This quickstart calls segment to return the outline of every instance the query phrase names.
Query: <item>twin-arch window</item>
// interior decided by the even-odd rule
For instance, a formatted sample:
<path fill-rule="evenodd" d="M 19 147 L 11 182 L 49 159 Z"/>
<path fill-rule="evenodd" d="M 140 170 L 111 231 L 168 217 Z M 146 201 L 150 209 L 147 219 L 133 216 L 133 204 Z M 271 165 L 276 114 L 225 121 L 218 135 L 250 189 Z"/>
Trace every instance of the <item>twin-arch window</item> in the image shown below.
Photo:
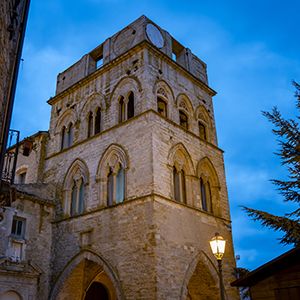
<path fill-rule="evenodd" d="M 173 170 L 173 178 L 174 196 L 174 200 L 178 202 L 186 203 L 186 182 L 185 173 L 183 169 L 178 170 L 174 165 Z"/>
<path fill-rule="evenodd" d="M 125 197 L 125 171 L 122 165 L 119 163 L 116 168 L 114 168 L 110 167 L 107 177 L 107 205 L 109 206 L 123 202 Z"/>
<path fill-rule="evenodd" d="M 202 209 L 205 211 L 212 213 L 212 208 L 211 193 L 211 189 L 209 181 L 206 180 L 206 181 L 202 178 L 200 178 L 200 185 L 201 201 Z"/>
<path fill-rule="evenodd" d="M 65 149 L 69 147 L 73 144 L 74 134 L 74 125 L 71 123 L 66 127 L 67 126 L 63 126 L 62 130 L 61 139 L 61 150 Z"/>
<path fill-rule="evenodd" d="M 173 170 L 173 189 L 174 200 L 178 202 L 184 203 L 186 204 L 187 203 L 186 198 L 186 178 L 184 170 L 182 169 L 178 170 L 174 165 Z M 201 206 L 202 210 L 212 213 L 212 204 L 211 189 L 210 184 L 208 180 L 204 180 L 201 176 L 199 180 L 199 184 L 201 199 Z"/>
<path fill-rule="evenodd" d="M 119 101 L 119 121 L 120 123 L 134 117 L 134 104 L 135 106 L 134 99 L 134 94 L 135 93 L 131 92 L 127 95 L 129 96 L 126 98 L 124 96 L 120 96 Z"/>
<path fill-rule="evenodd" d="M 81 178 L 77 180 L 73 180 L 73 182 L 71 192 L 71 198 L 70 215 L 72 216 L 83 213 L 85 206 L 84 200 L 85 198 L 85 187 L 84 182 L 82 178 Z"/>
<path fill-rule="evenodd" d="M 90 137 L 93 135 L 100 133 L 102 128 L 101 119 L 101 109 L 99 106 L 93 114 L 92 110 L 88 115 L 88 129 L 87 136 Z"/>

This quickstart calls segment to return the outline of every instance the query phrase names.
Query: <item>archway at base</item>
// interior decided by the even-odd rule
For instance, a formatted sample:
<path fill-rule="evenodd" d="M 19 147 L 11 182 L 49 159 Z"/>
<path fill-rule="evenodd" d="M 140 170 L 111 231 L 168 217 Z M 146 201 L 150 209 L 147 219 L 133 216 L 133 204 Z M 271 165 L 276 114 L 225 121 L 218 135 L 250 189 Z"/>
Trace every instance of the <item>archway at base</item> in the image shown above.
<path fill-rule="evenodd" d="M 84 300 L 110 300 L 109 296 L 109 292 L 108 292 L 106 287 L 101 283 L 97 282 L 93 282 L 90 286 L 87 292 L 86 292 Z"/>
<path fill-rule="evenodd" d="M 121 289 L 120 284 L 115 271 L 99 256 L 92 252 L 86 251 L 79 254 L 72 259 L 63 270 L 51 292 L 50 300 L 64 300 L 68 299 L 77 300 L 102 300 L 110 299 L 108 300 L 124 299 Z M 100 288 L 103 297 L 94 298 L 95 290 L 100 291 Z"/>
<path fill-rule="evenodd" d="M 179 299 L 186 300 L 219 300 L 219 296 L 218 275 L 217 271 L 215 267 L 207 256 L 202 250 L 193 260 L 190 264 L 185 276 L 185 279 L 182 287 L 181 298 Z"/>
<path fill-rule="evenodd" d="M 215 283 L 215 279 L 209 271 L 206 265 L 201 261 L 199 261 L 195 270 L 189 281 L 187 288 L 188 289 L 187 300 L 205 300 L 218 300 L 219 298 L 219 291 L 218 287 Z"/>

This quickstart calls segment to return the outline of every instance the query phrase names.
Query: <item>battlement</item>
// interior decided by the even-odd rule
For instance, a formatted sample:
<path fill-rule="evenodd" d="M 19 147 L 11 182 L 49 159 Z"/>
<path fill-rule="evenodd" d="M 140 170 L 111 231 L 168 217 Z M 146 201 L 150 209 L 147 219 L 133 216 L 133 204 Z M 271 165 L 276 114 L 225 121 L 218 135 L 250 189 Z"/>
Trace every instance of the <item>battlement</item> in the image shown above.
<path fill-rule="evenodd" d="M 145 41 L 153 45 L 166 55 L 188 71 L 194 76 L 206 84 L 207 82 L 206 64 L 193 54 L 190 49 L 184 47 L 167 32 L 154 23 L 145 16 L 142 16 L 111 37 L 107 39 L 101 44 L 87 54 L 84 55 L 81 59 L 57 76 L 57 83 L 56 94 L 58 94 L 71 86 L 80 80 L 96 71 L 98 69 L 107 64 L 142 42 Z"/>

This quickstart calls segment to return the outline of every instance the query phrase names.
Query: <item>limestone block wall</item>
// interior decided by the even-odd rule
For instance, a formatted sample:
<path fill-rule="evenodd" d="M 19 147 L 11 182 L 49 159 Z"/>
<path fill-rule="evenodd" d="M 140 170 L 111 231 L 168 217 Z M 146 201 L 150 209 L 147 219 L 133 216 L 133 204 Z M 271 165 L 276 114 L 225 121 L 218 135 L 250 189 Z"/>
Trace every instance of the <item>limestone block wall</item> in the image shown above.
<path fill-rule="evenodd" d="M 201 169 L 199 165 L 202 160 L 207 160 L 215 170 L 219 184 L 217 190 L 218 196 L 213 199 L 213 213 L 230 221 L 230 216 L 228 199 L 224 168 L 223 154 L 221 150 L 210 144 L 202 140 L 197 136 L 188 132 L 179 126 L 175 126 L 170 122 L 153 113 L 151 119 L 153 126 L 153 167 L 154 191 L 158 194 L 170 199 L 174 198 L 173 191 L 173 170 L 174 162 L 171 157 L 177 149 L 183 153 L 191 166 L 187 174 L 187 204 L 194 207 L 201 208 L 201 201 L 199 180 Z"/>
<path fill-rule="evenodd" d="M 63 126 L 67 127 L 71 122 L 75 127 L 74 144 L 87 139 L 88 116 L 89 112 L 95 112 L 97 107 L 101 107 L 102 131 L 111 128 L 119 123 L 119 113 L 118 100 L 121 95 L 126 96 L 129 91 L 133 91 L 135 98 L 135 116 L 149 109 L 157 110 L 157 93 L 161 87 L 166 93 L 165 98 L 168 104 L 168 118 L 179 125 L 179 111 L 183 102 L 189 118 L 189 130 L 199 136 L 198 120 L 204 109 L 209 126 L 209 142 L 217 144 L 213 108 L 211 96 L 215 93 L 210 89 L 206 88 L 177 66 L 171 59 L 167 61 L 153 48 L 143 49 L 139 47 L 132 50 L 130 54 L 123 57 L 115 64 L 104 67 L 93 74 L 76 87 L 61 94 L 49 101 L 52 106 L 50 126 L 50 140 L 48 150 L 48 156 L 60 151 L 62 137 L 61 132 Z"/>
<path fill-rule="evenodd" d="M 86 210 L 88 211 L 102 206 L 106 206 L 106 198 L 101 197 L 101 183 L 96 179 L 99 174 L 99 166 L 102 158 L 105 152 L 111 145 L 115 145 L 123 149 L 126 154 L 128 159 L 126 173 L 126 189 L 125 198 L 129 199 L 150 194 L 153 189 L 152 184 L 152 140 L 151 123 L 146 114 L 135 117 L 122 124 L 93 137 L 86 141 L 47 158 L 46 162 L 45 181 L 56 183 L 58 190 L 63 190 L 63 185 L 68 171 L 76 159 L 79 159 L 85 163 L 87 167 L 89 176 L 86 198 Z M 61 192 L 60 203 L 63 203 L 63 195 Z M 106 185 L 102 189 L 106 189 Z"/>
<path fill-rule="evenodd" d="M 100 257 L 105 263 L 108 274 L 115 286 L 120 285 L 122 289 L 122 294 L 124 299 L 156 299 L 156 277 L 155 262 L 156 258 L 154 254 L 155 240 L 155 230 L 156 226 L 153 222 L 153 206 L 150 198 L 146 197 L 139 200 L 128 201 L 121 205 L 105 208 L 86 215 L 75 218 L 60 221 L 54 224 L 54 242 L 52 262 L 53 277 L 52 286 L 54 292 L 58 294 L 64 292 L 64 288 L 58 289 L 57 286 L 61 279 L 60 274 L 64 279 L 64 269 L 80 251 L 91 251 Z M 82 243 L 81 236 L 85 232 L 90 232 L 90 240 L 89 245 L 85 247 Z M 79 295 L 74 294 L 71 299 L 81 299 Z"/>
<path fill-rule="evenodd" d="M 233 274 L 235 263 L 234 258 L 233 245 L 231 237 L 230 222 L 220 218 L 216 218 L 207 214 L 174 202 L 155 197 L 154 208 L 154 222 L 156 225 L 155 241 L 156 245 L 155 249 L 157 282 L 157 295 L 156 299 L 186 299 L 188 293 L 187 289 L 198 264 L 202 264 L 201 271 L 205 278 L 199 278 L 198 285 L 195 289 L 205 294 L 204 288 L 214 288 L 208 294 L 210 299 L 219 299 L 219 292 L 216 268 L 217 268 L 216 260 L 213 256 L 209 244 L 209 240 L 214 236 L 216 231 L 220 233 L 227 241 L 226 251 L 223 259 L 224 279 L 226 292 L 228 299 L 239 299 L 236 288 L 230 287 L 230 283 L 234 279 Z M 193 289 L 188 292 L 192 295 Z M 211 275 L 214 279 L 210 278 Z"/>
<path fill-rule="evenodd" d="M 152 101 L 151 107 L 156 110 L 156 96 L 157 88 L 161 86 L 166 90 L 168 103 L 168 118 L 178 124 L 179 124 L 179 115 L 178 111 L 180 107 L 180 101 L 183 97 L 186 100 L 189 120 L 189 130 L 199 136 L 197 121 L 200 107 L 204 107 L 208 114 L 211 124 L 211 141 L 213 144 L 217 144 L 216 132 L 212 97 L 215 93 L 214 91 L 202 85 L 191 77 L 190 74 L 185 72 L 180 68 L 171 60 L 167 60 L 156 51 L 147 51 L 146 56 L 147 54 L 147 66 L 145 78 L 147 79 L 143 83 L 146 87 L 146 94 L 151 95 L 149 100 Z"/>
<path fill-rule="evenodd" d="M 74 140 L 74 144 L 87 139 L 88 116 L 89 112 L 95 112 L 97 107 L 101 107 L 101 130 L 104 131 L 119 123 L 119 115 L 118 100 L 122 94 L 125 98 L 129 91 L 134 91 L 135 103 L 135 116 L 145 110 L 146 96 L 143 90 L 140 79 L 143 73 L 143 53 L 140 48 L 135 50 L 130 57 L 126 56 L 116 64 L 101 68 L 81 84 L 72 89 L 60 94 L 49 102 L 52 106 L 50 124 L 50 138 L 48 150 L 48 156 L 61 150 L 61 131 L 63 126 L 67 127 L 71 123 L 75 125 Z"/>

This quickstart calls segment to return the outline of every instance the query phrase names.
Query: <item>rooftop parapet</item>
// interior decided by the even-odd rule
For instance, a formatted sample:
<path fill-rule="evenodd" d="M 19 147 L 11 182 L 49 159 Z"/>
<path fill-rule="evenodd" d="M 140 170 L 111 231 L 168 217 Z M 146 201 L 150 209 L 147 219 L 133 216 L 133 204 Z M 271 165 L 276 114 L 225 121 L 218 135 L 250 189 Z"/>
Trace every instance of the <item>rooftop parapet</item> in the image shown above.
<path fill-rule="evenodd" d="M 83 56 L 80 60 L 58 75 L 57 82 L 56 94 L 58 94 L 82 79 L 126 52 L 143 41 L 146 41 L 158 48 L 162 52 L 171 58 L 197 78 L 206 84 L 207 84 L 206 64 L 193 54 L 190 49 L 186 48 L 173 38 L 169 33 L 158 26 L 146 17 L 142 15 L 141 17 L 105 41 L 89 53 Z"/>

